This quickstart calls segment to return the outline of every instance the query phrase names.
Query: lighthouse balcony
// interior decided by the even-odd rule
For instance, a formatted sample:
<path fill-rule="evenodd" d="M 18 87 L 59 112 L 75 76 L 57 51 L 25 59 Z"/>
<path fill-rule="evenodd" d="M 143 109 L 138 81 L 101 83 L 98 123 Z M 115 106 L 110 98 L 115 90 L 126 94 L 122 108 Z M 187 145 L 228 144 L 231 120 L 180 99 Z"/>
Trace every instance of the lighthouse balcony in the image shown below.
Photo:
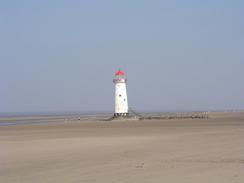
<path fill-rule="evenodd" d="M 123 78 L 117 78 L 112 81 L 115 83 L 126 83 L 127 81 L 127 79 Z"/>

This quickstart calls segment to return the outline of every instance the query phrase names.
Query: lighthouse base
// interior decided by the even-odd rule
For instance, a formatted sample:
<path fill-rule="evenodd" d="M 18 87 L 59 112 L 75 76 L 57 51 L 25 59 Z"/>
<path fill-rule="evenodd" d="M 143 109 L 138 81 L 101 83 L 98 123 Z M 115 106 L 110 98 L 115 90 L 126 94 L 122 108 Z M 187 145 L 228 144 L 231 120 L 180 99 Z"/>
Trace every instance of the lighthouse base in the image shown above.
<path fill-rule="evenodd" d="M 129 115 L 129 113 L 114 113 L 114 117 L 116 118 L 117 117 L 128 117 Z"/>

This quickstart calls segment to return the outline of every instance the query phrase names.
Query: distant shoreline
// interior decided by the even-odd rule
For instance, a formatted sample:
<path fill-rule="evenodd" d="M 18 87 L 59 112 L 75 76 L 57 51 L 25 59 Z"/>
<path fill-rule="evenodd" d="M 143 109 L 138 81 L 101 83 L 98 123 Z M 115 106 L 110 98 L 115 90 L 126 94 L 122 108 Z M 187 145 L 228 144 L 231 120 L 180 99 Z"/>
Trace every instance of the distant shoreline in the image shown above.
<path fill-rule="evenodd" d="M 71 116 L 85 116 L 104 115 L 108 115 L 113 114 L 113 111 L 88 111 L 82 112 L 76 111 L 64 112 L 66 111 L 62 112 L 0 112 L 0 121 L 2 117 L 3 118 L 10 118 L 17 117 L 15 118 L 30 117 L 44 117 Z M 152 114 L 152 113 L 156 114 L 167 113 L 181 113 L 200 112 L 244 112 L 244 109 L 233 109 L 223 110 L 219 109 L 221 110 L 175 110 L 161 111 L 157 110 L 139 111 L 135 110 L 139 113 L 147 114 L 148 113 Z"/>
<path fill-rule="evenodd" d="M 10 126 L 15 125 L 32 124 L 53 123 L 62 123 L 71 122 L 86 121 L 97 120 L 98 121 L 106 119 L 114 115 L 112 114 L 114 113 L 102 113 L 84 114 L 72 113 L 74 114 L 69 113 L 71 114 L 61 114 L 37 115 L 33 115 L 13 116 L 1 117 L 0 115 L 0 126 Z M 181 118 L 183 118 L 190 115 L 194 115 L 199 113 L 216 114 L 223 114 L 240 113 L 244 112 L 244 111 L 238 110 L 240 111 L 235 111 L 231 110 L 233 111 L 203 111 L 175 112 L 149 112 L 139 113 L 142 114 L 145 118 L 146 119 L 161 119 L 159 118 L 166 119 L 171 119 L 172 115 L 177 117 L 174 117 L 180 119 L 180 116 L 184 116 Z"/>

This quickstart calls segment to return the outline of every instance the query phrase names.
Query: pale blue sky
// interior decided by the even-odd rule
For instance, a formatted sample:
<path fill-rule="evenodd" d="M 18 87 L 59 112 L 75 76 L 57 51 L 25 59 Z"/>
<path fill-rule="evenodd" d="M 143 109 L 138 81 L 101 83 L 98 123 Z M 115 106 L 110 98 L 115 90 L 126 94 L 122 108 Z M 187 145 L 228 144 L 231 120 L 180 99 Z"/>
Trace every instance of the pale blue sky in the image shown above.
<path fill-rule="evenodd" d="M 175 110 L 211 110 L 244 109 L 244 1 L 203 0 L 199 1 L 188 0 L 146 1 L 137 0 L 111 1 L 75 1 L 71 0 L 63 1 L 17 1 L 1 0 L 0 5 L 0 112 L 48 112 L 55 111 L 59 112 L 72 111 L 113 111 L 114 99 L 114 87 L 112 81 L 115 71 L 120 67 L 126 72 L 128 79 L 128 95 L 129 105 L 136 110 L 164 111 Z"/>

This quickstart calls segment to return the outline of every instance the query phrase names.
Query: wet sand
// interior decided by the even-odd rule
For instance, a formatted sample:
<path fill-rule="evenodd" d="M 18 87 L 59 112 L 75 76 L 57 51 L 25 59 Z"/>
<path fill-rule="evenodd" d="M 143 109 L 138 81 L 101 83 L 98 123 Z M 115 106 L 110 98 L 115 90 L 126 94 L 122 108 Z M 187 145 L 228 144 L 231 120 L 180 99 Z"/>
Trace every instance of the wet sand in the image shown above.
<path fill-rule="evenodd" d="M 211 113 L 208 119 L 145 120 L 141 121 L 74 121 L 38 124 L 30 124 L 10 126 L 0 126 L 0 182 L 8 183 L 19 182 L 17 183 L 65 182 L 97 182 L 101 183 L 116 182 L 141 182 L 204 183 L 228 183 L 232 182 L 239 183 L 244 183 L 244 113 L 240 112 L 236 113 Z"/>

